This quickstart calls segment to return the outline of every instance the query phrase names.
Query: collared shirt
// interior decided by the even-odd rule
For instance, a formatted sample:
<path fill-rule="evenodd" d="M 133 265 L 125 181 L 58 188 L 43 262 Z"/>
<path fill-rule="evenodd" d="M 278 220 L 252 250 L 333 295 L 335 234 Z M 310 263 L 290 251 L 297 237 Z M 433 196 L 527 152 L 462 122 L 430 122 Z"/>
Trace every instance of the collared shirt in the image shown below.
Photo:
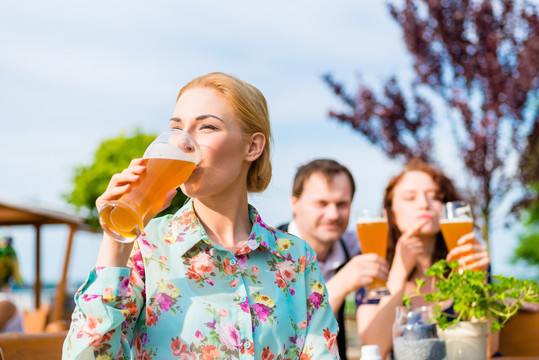
<path fill-rule="evenodd" d="M 337 240 L 333 244 L 325 260 L 326 261 L 318 261 L 324 280 L 327 281 L 335 275 L 339 267 L 346 263 L 348 260 L 341 241 Z M 361 253 L 359 242 L 357 236 L 354 232 L 347 231 L 341 236 L 345 247 L 350 259 L 351 258 Z M 288 226 L 288 232 L 293 235 L 302 238 L 296 222 L 293 219 Z"/>
<path fill-rule="evenodd" d="M 192 200 L 174 215 L 152 220 L 135 244 L 128 267 L 94 269 L 75 297 L 76 307 L 69 333 L 64 344 L 63 359 L 130 359 L 132 352 L 136 359 L 302 359 L 339 359 L 336 343 L 337 324 L 327 300 L 327 293 L 314 252 L 307 243 L 298 238 L 268 227 L 251 205 L 249 210 L 253 227 L 248 241 L 234 254 L 211 241 L 195 214 Z"/>

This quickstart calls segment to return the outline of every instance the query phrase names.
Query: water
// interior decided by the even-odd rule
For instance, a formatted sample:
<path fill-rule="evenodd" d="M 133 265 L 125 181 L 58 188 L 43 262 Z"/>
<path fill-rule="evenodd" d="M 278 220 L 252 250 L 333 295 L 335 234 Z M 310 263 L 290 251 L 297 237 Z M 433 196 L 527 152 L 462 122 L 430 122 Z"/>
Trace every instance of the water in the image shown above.
<path fill-rule="evenodd" d="M 17 307 L 19 311 L 25 310 L 29 311 L 34 310 L 35 301 L 35 297 L 33 288 L 16 288 L 11 291 L 10 296 Z M 42 288 L 41 292 L 41 296 L 40 300 L 42 304 L 52 305 L 54 297 L 56 292 L 56 288 L 52 286 L 47 286 Z M 74 294 L 78 288 L 74 288 L 70 288 L 66 289 L 67 297 L 66 301 L 70 301 L 73 297 Z"/>

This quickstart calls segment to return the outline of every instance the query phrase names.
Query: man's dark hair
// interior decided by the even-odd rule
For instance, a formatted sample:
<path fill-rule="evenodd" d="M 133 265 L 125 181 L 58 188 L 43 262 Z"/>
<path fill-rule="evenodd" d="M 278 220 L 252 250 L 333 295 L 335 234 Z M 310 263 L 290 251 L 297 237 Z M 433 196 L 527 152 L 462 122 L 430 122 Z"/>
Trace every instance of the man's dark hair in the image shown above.
<path fill-rule="evenodd" d="M 295 176 L 293 183 L 292 195 L 299 198 L 303 192 L 305 182 L 315 173 L 320 173 L 327 179 L 328 183 L 332 181 L 335 176 L 341 173 L 346 174 L 350 181 L 352 197 L 353 198 L 355 191 L 355 182 L 351 173 L 348 168 L 334 160 L 330 159 L 316 159 L 300 167 Z"/>

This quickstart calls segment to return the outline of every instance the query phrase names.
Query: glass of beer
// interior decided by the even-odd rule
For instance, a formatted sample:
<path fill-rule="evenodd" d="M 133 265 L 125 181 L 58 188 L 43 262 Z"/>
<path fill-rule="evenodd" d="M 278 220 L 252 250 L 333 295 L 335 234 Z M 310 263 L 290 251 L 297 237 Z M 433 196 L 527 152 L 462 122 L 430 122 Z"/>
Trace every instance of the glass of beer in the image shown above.
<path fill-rule="evenodd" d="M 464 235 L 473 232 L 473 216 L 470 204 L 463 201 L 456 201 L 454 202 L 449 202 L 444 204 L 442 208 L 442 216 L 440 220 L 441 231 L 448 249 L 450 251 L 456 247 L 459 239 Z"/>
<path fill-rule="evenodd" d="M 360 210 L 360 212 L 356 220 L 357 231 L 362 251 L 363 254 L 374 253 L 385 259 L 387 251 L 388 223 L 384 215 L 380 214 L 379 215 L 366 209 Z M 374 279 L 373 283 L 368 290 L 367 295 L 367 299 L 378 299 L 385 295 L 390 295 L 385 282 L 379 279 Z"/>
<path fill-rule="evenodd" d="M 456 247 L 459 239 L 464 235 L 473 232 L 473 216 L 470 204 L 463 201 L 456 201 L 445 203 L 442 208 L 442 215 L 440 222 L 441 231 L 448 250 L 450 251 Z M 472 254 L 474 252 L 471 251 L 461 254 L 461 257 Z M 460 259 L 461 265 L 465 265 Z"/>
<path fill-rule="evenodd" d="M 140 180 L 133 184 L 131 190 L 119 199 L 107 202 L 99 211 L 99 219 L 102 229 L 118 241 L 127 243 L 133 241 L 141 234 L 143 227 L 143 219 L 155 203 L 162 200 L 169 191 L 178 187 L 187 180 L 193 171 L 199 159 L 199 148 L 193 138 L 187 133 L 179 129 L 169 129 L 157 137 L 146 150 L 143 156 L 143 164 L 146 168 L 146 172 L 142 174 Z"/>

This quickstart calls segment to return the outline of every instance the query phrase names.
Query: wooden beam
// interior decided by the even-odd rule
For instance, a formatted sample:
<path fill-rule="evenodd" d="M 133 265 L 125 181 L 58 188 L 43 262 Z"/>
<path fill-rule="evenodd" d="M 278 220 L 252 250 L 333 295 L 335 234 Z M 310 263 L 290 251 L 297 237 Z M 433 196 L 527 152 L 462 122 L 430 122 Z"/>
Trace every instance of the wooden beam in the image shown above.
<path fill-rule="evenodd" d="M 57 286 L 54 307 L 51 321 L 55 321 L 64 319 L 64 309 L 66 292 L 67 282 L 67 276 L 74 235 L 77 229 L 77 225 L 70 225 L 70 230 L 66 247 L 63 270 L 60 282 Z"/>
<path fill-rule="evenodd" d="M 41 224 L 34 224 L 36 230 L 35 247 L 35 281 L 34 285 L 35 299 L 35 310 L 39 309 L 41 300 L 41 274 L 40 270 L 41 266 L 40 260 L 41 250 L 41 241 L 40 234 Z"/>

